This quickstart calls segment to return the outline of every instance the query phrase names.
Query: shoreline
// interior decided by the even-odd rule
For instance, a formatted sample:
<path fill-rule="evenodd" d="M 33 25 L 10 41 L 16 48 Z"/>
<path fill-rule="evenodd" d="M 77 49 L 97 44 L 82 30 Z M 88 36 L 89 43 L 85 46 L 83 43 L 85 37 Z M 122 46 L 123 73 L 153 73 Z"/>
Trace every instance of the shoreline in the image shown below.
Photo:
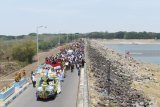
<path fill-rule="evenodd" d="M 104 41 L 95 40 L 91 40 L 91 45 L 94 49 L 98 51 L 104 56 L 112 61 L 118 62 L 119 63 L 121 68 L 123 71 L 127 71 L 127 73 L 126 75 L 132 76 L 133 80 L 132 81 L 131 87 L 137 90 L 142 91 L 142 93 L 150 99 L 153 104 L 158 104 L 159 107 L 160 105 L 160 95 L 156 93 L 158 93 L 160 89 L 160 73 L 159 69 L 160 69 L 159 65 L 155 64 L 146 64 L 142 62 L 137 62 L 135 59 L 128 57 L 125 58 L 125 57 L 113 50 L 108 48 L 106 50 Z M 94 81 L 93 83 L 90 84 L 94 84 Z"/>
<path fill-rule="evenodd" d="M 160 44 L 160 40 L 150 39 L 98 39 L 96 40 L 103 42 L 101 43 L 110 44 L 133 44 L 137 45 L 144 44 Z"/>
<path fill-rule="evenodd" d="M 95 41 L 100 42 L 101 42 L 102 47 L 104 47 L 116 52 L 117 53 L 124 55 L 123 53 L 120 53 L 113 49 L 109 47 L 106 46 L 109 45 L 146 45 L 148 44 L 151 45 L 149 44 L 153 45 L 151 44 L 157 45 L 155 44 L 160 45 L 160 40 L 149 39 L 145 40 L 141 39 L 143 40 L 135 39 L 136 40 L 131 39 L 127 40 L 129 39 L 114 39 L 110 40 L 102 39 L 104 40 L 98 39 Z M 154 63 L 148 61 L 148 62 L 145 63 L 143 60 L 138 59 L 134 58 L 135 57 L 131 57 L 135 59 L 133 60 L 135 60 L 140 63 L 142 63 L 148 65 L 160 65 L 160 63 L 154 62 L 156 63 L 152 62 Z M 152 55 L 152 52 L 151 53 Z"/>

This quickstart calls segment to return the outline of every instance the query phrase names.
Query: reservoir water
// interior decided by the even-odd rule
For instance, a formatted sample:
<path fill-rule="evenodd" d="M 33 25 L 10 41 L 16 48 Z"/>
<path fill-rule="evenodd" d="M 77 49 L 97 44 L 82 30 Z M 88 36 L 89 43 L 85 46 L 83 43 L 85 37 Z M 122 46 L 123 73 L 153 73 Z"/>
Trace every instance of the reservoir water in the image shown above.
<path fill-rule="evenodd" d="M 111 48 L 116 51 L 122 54 L 128 54 L 137 60 L 138 60 L 145 63 L 160 64 L 160 44 L 110 44 L 105 47 Z"/>

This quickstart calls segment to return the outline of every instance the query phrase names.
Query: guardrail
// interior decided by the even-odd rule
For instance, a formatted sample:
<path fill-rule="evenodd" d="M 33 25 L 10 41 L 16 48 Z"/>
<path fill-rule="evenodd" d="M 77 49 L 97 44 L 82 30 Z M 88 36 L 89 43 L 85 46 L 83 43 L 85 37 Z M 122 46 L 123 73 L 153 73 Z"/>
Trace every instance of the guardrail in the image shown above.
<path fill-rule="evenodd" d="M 18 82 L 15 82 L 14 85 L 15 88 L 21 88 L 26 82 L 27 84 L 27 79 L 23 79 Z"/>
<path fill-rule="evenodd" d="M 18 82 L 14 82 L 13 85 L 4 92 L 0 92 L 0 100 L 3 101 L 5 100 L 14 93 L 16 89 L 20 88 L 25 84 L 26 84 L 28 80 L 26 79 L 28 78 L 25 78 L 23 79 Z"/>
<path fill-rule="evenodd" d="M 6 99 L 15 92 L 15 88 L 13 84 L 12 87 L 8 88 L 7 91 L 3 92 L 0 92 L 0 100 L 2 100 L 2 101 Z"/>

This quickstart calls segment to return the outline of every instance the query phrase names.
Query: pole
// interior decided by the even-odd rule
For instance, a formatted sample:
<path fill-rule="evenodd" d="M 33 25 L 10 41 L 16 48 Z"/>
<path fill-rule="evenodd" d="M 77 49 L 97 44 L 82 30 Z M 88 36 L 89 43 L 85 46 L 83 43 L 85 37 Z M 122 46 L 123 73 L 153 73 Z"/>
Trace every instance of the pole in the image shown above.
<path fill-rule="evenodd" d="M 39 31 L 38 33 L 39 28 L 43 28 L 41 27 L 46 28 L 48 27 L 46 26 L 38 26 L 36 27 L 37 39 L 37 67 L 39 64 L 39 57 L 38 53 L 39 51 Z"/>
<path fill-rule="evenodd" d="M 109 62 L 108 65 L 108 73 L 107 77 L 108 81 L 108 91 L 109 103 L 109 107 L 111 107 L 110 96 L 111 88 L 110 90 L 111 86 L 111 80 L 110 76 L 111 70 L 111 62 Z"/>
<path fill-rule="evenodd" d="M 60 45 L 60 33 L 59 35 L 59 47 Z"/>

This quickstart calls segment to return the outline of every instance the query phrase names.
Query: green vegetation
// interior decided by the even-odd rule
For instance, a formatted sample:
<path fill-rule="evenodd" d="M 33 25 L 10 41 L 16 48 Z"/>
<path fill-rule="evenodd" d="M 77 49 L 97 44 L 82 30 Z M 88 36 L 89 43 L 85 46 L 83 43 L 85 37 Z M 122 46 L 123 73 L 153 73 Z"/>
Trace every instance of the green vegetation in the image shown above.
<path fill-rule="evenodd" d="M 12 55 L 13 59 L 23 62 L 26 62 L 31 63 L 32 62 L 32 58 L 36 53 L 36 45 L 34 41 L 31 40 L 27 40 L 23 42 L 19 42 L 18 44 L 13 45 L 12 50 Z"/>
<path fill-rule="evenodd" d="M 64 44 L 65 43 L 70 42 L 75 39 L 77 39 L 81 36 L 79 35 L 80 36 L 76 36 L 73 34 L 42 34 L 44 35 L 40 35 L 39 42 L 39 48 L 41 51 L 45 51 L 54 47 L 58 45 L 60 41 L 60 44 Z"/>
<path fill-rule="evenodd" d="M 78 33 L 72 34 L 64 34 L 66 33 L 60 34 L 40 34 L 39 37 L 39 51 L 46 51 L 58 45 L 59 43 L 62 44 L 72 41 L 75 39 L 82 37 L 93 38 L 112 39 L 160 39 L 160 33 L 146 32 L 125 32 L 122 31 L 113 33 L 105 32 L 94 32 L 83 34 Z M 32 63 L 32 58 L 36 53 L 37 34 L 35 33 L 31 33 L 27 35 L 14 36 L 10 36 L 0 35 L 0 61 L 9 60 L 7 61 L 12 60 L 22 62 L 26 64 L 28 63 Z"/>
<path fill-rule="evenodd" d="M 29 63 L 32 63 L 32 59 L 35 54 L 36 54 L 37 50 L 37 34 L 35 33 L 31 33 L 27 35 L 14 36 L 10 36 L 0 35 L 0 60 L 1 62 L 10 61 L 14 61 L 18 62 L 18 63 L 23 65 L 23 66 Z M 62 44 L 69 42 L 80 37 L 80 34 L 76 33 L 77 34 L 40 34 L 38 39 L 39 41 L 39 51 L 47 51 L 47 50 L 59 45 L 59 41 L 61 45 Z"/>
<path fill-rule="evenodd" d="M 125 32 L 121 31 L 119 32 L 112 33 L 104 32 L 93 32 L 86 34 L 86 37 L 92 38 L 96 38 L 109 39 L 160 39 L 160 33 L 146 32 Z"/>

